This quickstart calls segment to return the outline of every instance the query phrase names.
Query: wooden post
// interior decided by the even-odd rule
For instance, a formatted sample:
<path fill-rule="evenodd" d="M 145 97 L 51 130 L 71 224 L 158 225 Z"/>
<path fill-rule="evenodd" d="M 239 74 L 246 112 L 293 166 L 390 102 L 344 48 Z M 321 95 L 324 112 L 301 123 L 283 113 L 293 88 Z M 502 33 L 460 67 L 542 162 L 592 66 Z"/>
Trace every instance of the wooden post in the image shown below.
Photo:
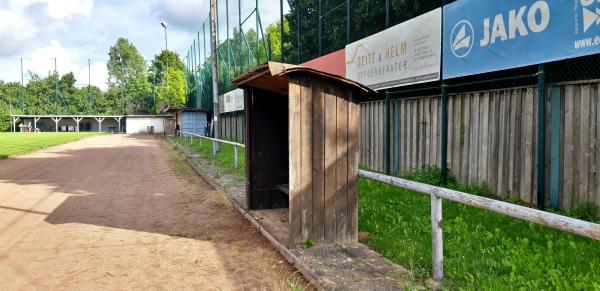
<path fill-rule="evenodd" d="M 234 167 L 237 168 L 238 168 L 238 146 L 236 145 L 234 145 Z"/>
<path fill-rule="evenodd" d="M 438 282 L 442 281 L 443 277 L 443 243 L 442 220 L 442 198 L 435 195 L 431 195 L 431 214 L 432 236 L 432 250 L 433 272 L 433 279 Z"/>

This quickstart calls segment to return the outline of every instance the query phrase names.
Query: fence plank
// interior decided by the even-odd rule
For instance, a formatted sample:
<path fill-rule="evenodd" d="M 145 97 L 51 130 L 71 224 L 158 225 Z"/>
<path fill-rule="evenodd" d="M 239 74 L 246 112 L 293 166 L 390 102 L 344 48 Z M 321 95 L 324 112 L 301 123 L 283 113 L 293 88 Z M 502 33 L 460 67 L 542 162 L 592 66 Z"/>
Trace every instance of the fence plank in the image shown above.
<path fill-rule="evenodd" d="M 600 82 L 596 87 L 596 95 L 595 93 L 596 101 L 596 119 L 597 117 L 596 124 L 596 145 L 595 143 L 596 149 L 596 170 L 595 172 L 597 180 L 597 184 L 598 186 L 595 192 L 595 202 L 597 206 L 600 206 Z M 600 215 L 600 213 L 597 214 Z"/>
<path fill-rule="evenodd" d="M 506 163 L 505 159 L 507 151 L 507 127 L 508 129 L 507 122 L 508 111 L 507 108 L 507 99 L 506 91 L 502 91 L 502 93 L 498 95 L 499 100 L 498 123 L 498 143 L 499 151 L 498 149 L 497 171 L 498 175 L 497 184 L 495 192 L 502 196 L 506 192 L 505 179 L 506 168 L 508 167 L 508 163 Z"/>
<path fill-rule="evenodd" d="M 590 153 L 589 151 L 590 139 L 589 135 L 590 131 L 590 86 L 587 84 L 581 86 L 580 121 L 580 138 L 579 149 L 580 163 L 578 164 L 579 188 L 578 202 L 583 203 L 588 201 L 589 178 L 589 165 Z"/>
<path fill-rule="evenodd" d="M 528 88 L 524 99 L 523 100 L 522 125 L 523 124 L 522 130 L 523 134 L 523 146 L 521 150 L 521 153 L 523 157 L 523 172 L 521 182 L 521 191 L 520 196 L 523 201 L 531 203 L 532 190 L 533 158 L 532 154 L 533 144 L 533 116 L 534 104 L 533 89 Z"/>
<path fill-rule="evenodd" d="M 423 119 L 425 123 L 424 126 L 425 137 L 424 156 L 424 165 L 430 165 L 431 161 L 431 154 L 430 150 L 431 146 L 431 124 L 430 120 L 431 116 L 431 103 L 429 98 L 425 97 L 423 101 L 424 101 L 424 107 L 423 111 L 424 113 L 424 117 Z"/>
<path fill-rule="evenodd" d="M 452 147 L 453 151 L 448 153 L 453 157 L 451 157 L 452 163 L 451 174 L 456 177 L 460 177 L 460 171 L 461 161 L 460 157 L 461 147 L 461 138 L 460 129 L 462 125 L 462 101 L 464 98 L 457 96 L 454 100 L 453 104 L 454 114 L 449 117 L 453 119 L 453 128 L 451 133 L 453 136 L 453 145 Z"/>
<path fill-rule="evenodd" d="M 335 207 L 336 179 L 337 142 L 337 135 L 336 126 L 337 122 L 336 109 L 337 104 L 336 97 L 329 93 L 325 93 L 325 98 L 325 242 L 335 242 L 336 238 L 336 218 Z"/>
<path fill-rule="evenodd" d="M 312 82 L 310 78 L 301 79 L 302 84 L 301 89 L 300 112 L 301 123 L 300 130 L 301 139 L 299 144 L 301 153 L 300 161 L 301 177 L 301 188 L 302 240 L 311 239 L 312 229 L 313 210 L 312 160 L 312 132 L 313 90 L 312 86 L 319 86 Z"/>
<path fill-rule="evenodd" d="M 325 185 L 324 168 L 325 166 L 323 157 L 325 153 L 324 151 L 325 141 L 325 97 L 322 88 L 323 83 L 313 80 L 313 94 L 312 131 L 312 180 L 312 200 L 313 204 L 312 215 L 313 224 L 312 225 L 312 238 L 317 242 L 323 242 L 325 238 L 324 217 L 325 219 Z"/>
<path fill-rule="evenodd" d="M 289 170 L 289 197 L 290 245 L 293 246 L 301 240 L 302 227 L 301 214 L 301 158 L 300 151 L 289 151 L 289 161 L 290 165 Z M 301 96 L 300 81 L 292 78 L 289 89 L 289 137 L 290 145 L 301 145 Z"/>
<path fill-rule="evenodd" d="M 336 242 L 345 243 L 347 239 L 347 227 L 348 223 L 347 219 L 348 209 L 347 210 L 348 196 L 348 102 L 342 98 L 337 97 L 337 150 L 336 173 L 336 201 L 335 205 L 336 219 L 336 226 L 337 230 L 336 235 Z M 336 96 L 343 96 L 342 88 L 336 88 Z"/>
<path fill-rule="evenodd" d="M 431 124 L 432 132 L 431 136 L 432 140 L 431 157 L 431 164 L 436 166 L 440 165 L 438 150 L 439 151 L 438 143 L 439 145 L 439 131 L 438 133 L 439 126 L 438 122 L 439 118 L 438 113 L 439 115 L 439 99 L 440 98 L 436 97 L 432 99 L 433 106 L 432 104 L 432 120 Z"/>
<path fill-rule="evenodd" d="M 354 103 L 356 98 L 352 91 L 350 93 L 350 99 L 348 113 L 348 127 L 349 131 L 348 138 L 348 179 L 347 183 L 349 184 L 348 193 L 347 209 L 348 211 L 348 242 L 358 242 L 358 161 L 356 144 L 354 136 L 358 130 L 359 124 L 359 116 L 358 105 Z"/>
<path fill-rule="evenodd" d="M 471 134 L 471 142 L 469 162 L 470 175 L 469 176 L 469 184 L 473 185 L 477 185 L 478 173 L 478 160 L 479 156 L 478 153 L 480 144 L 479 135 L 480 114 L 479 114 L 478 110 L 471 110 L 471 114 L 472 120 L 470 128 Z M 480 98 L 481 98 L 479 93 L 475 93 L 472 98 L 473 103 L 470 105 L 475 109 L 480 108 Z"/>
<path fill-rule="evenodd" d="M 477 184 L 480 185 L 486 181 L 487 177 L 488 146 L 489 128 L 489 93 L 486 92 L 482 94 L 479 110 L 480 114 L 480 128 L 479 132 L 480 136 L 479 152 L 478 167 L 478 173 Z"/>
<path fill-rule="evenodd" d="M 565 87 L 565 93 L 563 98 L 565 103 L 565 109 L 564 113 L 565 117 L 564 126 L 564 145 L 563 149 L 564 153 L 563 164 L 564 162 L 563 185 L 563 189 L 562 191 L 563 195 L 562 204 L 565 209 L 570 209 L 573 205 L 572 197 L 574 193 L 573 184 L 573 172 L 574 150 L 573 140 L 574 138 L 574 97 L 573 86 L 569 85 Z"/>
<path fill-rule="evenodd" d="M 447 109 L 447 160 L 447 166 L 450 171 L 452 170 L 454 165 L 452 163 L 453 144 L 454 138 L 453 134 L 454 122 L 453 115 L 454 117 L 454 102 L 453 102 L 456 98 L 460 98 L 459 94 L 452 96 L 448 96 Z"/>
<path fill-rule="evenodd" d="M 411 110 L 412 115 L 410 120 L 412 127 L 411 137 L 412 141 L 411 152 L 411 170 L 417 169 L 418 161 L 418 143 L 419 139 L 418 128 L 418 101 L 412 99 L 411 104 Z"/>

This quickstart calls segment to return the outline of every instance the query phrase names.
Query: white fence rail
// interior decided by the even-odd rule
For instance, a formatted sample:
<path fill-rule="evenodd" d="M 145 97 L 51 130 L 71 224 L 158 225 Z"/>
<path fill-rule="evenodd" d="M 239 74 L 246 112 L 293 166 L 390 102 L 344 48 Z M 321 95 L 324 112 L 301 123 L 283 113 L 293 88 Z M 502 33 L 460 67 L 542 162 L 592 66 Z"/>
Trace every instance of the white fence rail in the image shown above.
<path fill-rule="evenodd" d="M 600 224 L 593 223 L 552 213 L 542 211 L 501 201 L 425 184 L 363 170 L 359 170 L 359 176 L 368 179 L 429 195 L 431 196 L 432 243 L 433 269 L 433 279 L 440 282 L 443 278 L 443 251 L 442 228 L 442 199 L 446 199 L 466 205 L 495 212 L 504 215 L 531 222 L 596 240 L 600 240 Z"/>
<path fill-rule="evenodd" d="M 177 136 L 181 139 L 185 138 L 189 138 L 192 145 L 193 143 L 193 138 L 195 137 L 199 138 L 200 146 L 202 146 L 201 140 L 204 139 L 209 140 L 213 142 L 213 158 L 216 158 L 218 150 L 217 144 L 220 143 L 232 145 L 234 146 L 234 168 L 238 168 L 239 163 L 238 162 L 238 147 L 245 148 L 244 144 L 223 140 L 213 138 L 204 136 L 197 134 L 188 132 L 178 131 Z"/>

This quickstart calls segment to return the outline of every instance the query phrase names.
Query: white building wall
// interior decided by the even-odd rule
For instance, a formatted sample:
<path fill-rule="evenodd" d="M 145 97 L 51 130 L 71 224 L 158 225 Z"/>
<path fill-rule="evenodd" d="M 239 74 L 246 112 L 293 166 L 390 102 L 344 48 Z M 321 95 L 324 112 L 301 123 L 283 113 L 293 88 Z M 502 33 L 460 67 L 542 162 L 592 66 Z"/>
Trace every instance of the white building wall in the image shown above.
<path fill-rule="evenodd" d="M 148 134 L 148 126 L 154 126 L 154 133 L 164 133 L 164 125 L 162 117 L 127 117 L 126 124 L 126 134 Z"/>

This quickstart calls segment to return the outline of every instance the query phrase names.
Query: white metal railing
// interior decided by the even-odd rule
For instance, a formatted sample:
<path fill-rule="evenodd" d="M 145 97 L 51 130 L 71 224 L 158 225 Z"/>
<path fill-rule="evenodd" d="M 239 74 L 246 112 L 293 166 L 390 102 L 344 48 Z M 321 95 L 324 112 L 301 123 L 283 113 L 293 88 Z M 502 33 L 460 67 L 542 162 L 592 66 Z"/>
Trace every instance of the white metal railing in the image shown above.
<path fill-rule="evenodd" d="M 486 210 L 549 227 L 596 240 L 600 240 L 600 224 L 593 223 L 552 213 L 479 196 L 421 183 L 363 170 L 359 170 L 359 176 L 368 179 L 429 195 L 431 196 L 432 245 L 433 269 L 433 279 L 440 282 L 443 278 L 443 249 L 442 226 L 442 199 L 446 199 L 463 204 Z"/>
<path fill-rule="evenodd" d="M 181 139 L 190 137 L 190 144 L 193 144 L 193 138 L 195 137 L 199 138 L 199 146 L 202 147 L 202 139 L 209 140 L 213 142 L 213 158 L 217 159 L 216 158 L 218 150 L 216 143 L 220 143 L 232 145 L 234 146 L 234 168 L 238 168 L 239 163 L 238 162 L 238 147 L 245 148 L 245 145 L 243 144 L 230 141 L 217 139 L 200 135 L 198 134 L 187 132 L 177 131 L 177 136 Z"/>

